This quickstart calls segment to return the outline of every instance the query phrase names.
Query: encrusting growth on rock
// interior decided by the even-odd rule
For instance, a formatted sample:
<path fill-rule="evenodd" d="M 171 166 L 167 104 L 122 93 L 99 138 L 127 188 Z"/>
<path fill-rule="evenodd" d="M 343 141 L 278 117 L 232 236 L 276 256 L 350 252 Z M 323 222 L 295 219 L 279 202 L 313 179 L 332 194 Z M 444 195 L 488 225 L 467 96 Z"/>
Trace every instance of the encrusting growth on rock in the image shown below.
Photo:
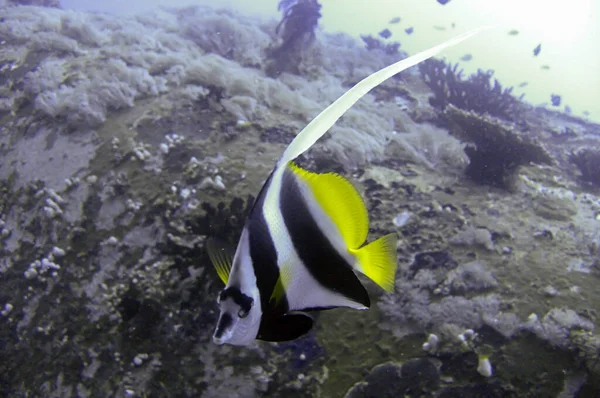
<path fill-rule="evenodd" d="M 568 160 L 577 167 L 581 173 L 581 180 L 596 187 L 600 187 L 600 150 L 596 149 L 588 149 L 584 148 L 577 151 L 572 152 Z"/>
<path fill-rule="evenodd" d="M 552 164 L 553 160 L 545 149 L 539 144 L 518 134 L 514 130 L 487 116 L 482 116 L 472 112 L 466 112 L 450 104 L 444 112 L 450 126 L 450 134 L 462 141 L 469 143 L 464 150 L 469 158 L 470 162 L 466 169 L 467 176 L 477 183 L 510 189 L 517 171 L 522 166 L 530 163 L 543 164 Z"/>

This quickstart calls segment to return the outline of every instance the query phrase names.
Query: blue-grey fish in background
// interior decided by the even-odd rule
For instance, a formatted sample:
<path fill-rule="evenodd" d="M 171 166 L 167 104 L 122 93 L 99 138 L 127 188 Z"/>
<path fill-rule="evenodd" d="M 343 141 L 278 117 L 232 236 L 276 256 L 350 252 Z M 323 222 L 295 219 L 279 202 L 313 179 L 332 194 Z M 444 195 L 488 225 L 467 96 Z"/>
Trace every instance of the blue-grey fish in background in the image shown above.
<path fill-rule="evenodd" d="M 518 87 L 522 88 L 527 86 L 528 84 L 528 82 L 523 82 L 519 84 Z"/>
<path fill-rule="evenodd" d="M 465 61 L 466 62 L 472 60 L 472 58 L 473 58 L 471 54 L 466 54 L 460 58 L 461 61 Z"/>
<path fill-rule="evenodd" d="M 509 31 L 508 34 L 508 35 L 513 36 L 515 36 L 519 34 L 519 31 L 515 29 L 513 29 Z"/>
<path fill-rule="evenodd" d="M 368 215 L 363 201 L 356 189 L 343 177 L 334 173 L 318 174 L 304 170 L 294 164 L 293 160 L 309 149 L 355 103 L 372 89 L 394 75 L 435 55 L 444 49 L 455 45 L 478 33 L 479 29 L 461 35 L 442 44 L 398 62 L 368 76 L 349 90 L 312 120 L 290 143 L 263 186 L 249 215 L 234 254 L 218 244 L 206 243 L 209 256 L 220 278 L 226 285 L 217 298 L 220 314 L 213 337 L 215 344 L 247 345 L 256 339 L 268 341 L 283 341 L 296 339 L 312 329 L 314 321 L 313 311 L 343 307 L 366 310 L 370 304 L 369 296 L 354 272 L 359 271 L 387 291 L 393 291 L 397 261 L 395 234 L 390 234 L 364 245 L 368 232 Z"/>
<path fill-rule="evenodd" d="M 539 69 L 546 70 L 550 70 L 550 66 L 548 65 L 543 65 L 539 67 L 541 68 Z"/>
<path fill-rule="evenodd" d="M 401 18 L 399 17 L 395 17 L 393 18 L 387 23 L 392 24 L 398 24 L 401 20 Z"/>
<path fill-rule="evenodd" d="M 450 2 L 450 0 L 438 0 L 436 1 L 442 5 L 444 5 Z"/>
<path fill-rule="evenodd" d="M 412 27 L 407 28 L 405 30 L 406 34 L 410 35 L 414 32 L 414 28 Z"/>
<path fill-rule="evenodd" d="M 541 43 L 539 44 L 534 48 L 533 53 L 534 56 L 538 56 L 541 51 Z"/>
<path fill-rule="evenodd" d="M 380 36 L 385 39 L 387 39 L 392 36 L 392 32 L 388 29 L 386 28 L 379 32 L 379 36 Z"/>

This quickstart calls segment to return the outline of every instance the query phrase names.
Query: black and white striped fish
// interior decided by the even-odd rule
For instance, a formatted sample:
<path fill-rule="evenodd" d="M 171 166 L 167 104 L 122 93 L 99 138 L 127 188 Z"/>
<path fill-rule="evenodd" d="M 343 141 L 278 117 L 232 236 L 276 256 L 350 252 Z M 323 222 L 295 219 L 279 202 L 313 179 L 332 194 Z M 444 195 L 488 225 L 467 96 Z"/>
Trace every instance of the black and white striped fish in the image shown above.
<path fill-rule="evenodd" d="M 348 180 L 335 173 L 317 174 L 301 169 L 292 161 L 308 149 L 357 101 L 373 88 L 392 76 L 474 35 L 479 29 L 459 36 L 447 42 L 403 60 L 372 74 L 350 89 L 306 126 L 289 145 L 259 193 L 241 235 L 235 254 L 231 253 L 215 244 L 207 245 L 210 258 L 226 287 L 218 296 L 220 315 L 212 340 L 217 344 L 246 345 L 254 340 L 279 341 L 293 340 L 307 333 L 314 324 L 313 311 L 341 307 L 366 309 L 371 305 L 367 292 L 354 272 L 361 272 L 387 291 L 393 291 L 396 268 L 396 236 L 392 233 L 364 246 L 368 231 L 368 214 L 360 195 Z"/>

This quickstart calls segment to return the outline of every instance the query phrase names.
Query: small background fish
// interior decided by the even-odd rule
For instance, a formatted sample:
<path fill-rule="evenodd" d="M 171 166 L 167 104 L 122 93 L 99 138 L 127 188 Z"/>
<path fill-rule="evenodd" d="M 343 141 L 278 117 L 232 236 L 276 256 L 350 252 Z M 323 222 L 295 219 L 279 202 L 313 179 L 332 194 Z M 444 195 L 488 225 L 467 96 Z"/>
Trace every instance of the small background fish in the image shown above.
<path fill-rule="evenodd" d="M 388 29 L 386 28 L 384 29 L 378 33 L 381 38 L 387 39 L 391 37 L 392 36 L 392 32 Z"/>

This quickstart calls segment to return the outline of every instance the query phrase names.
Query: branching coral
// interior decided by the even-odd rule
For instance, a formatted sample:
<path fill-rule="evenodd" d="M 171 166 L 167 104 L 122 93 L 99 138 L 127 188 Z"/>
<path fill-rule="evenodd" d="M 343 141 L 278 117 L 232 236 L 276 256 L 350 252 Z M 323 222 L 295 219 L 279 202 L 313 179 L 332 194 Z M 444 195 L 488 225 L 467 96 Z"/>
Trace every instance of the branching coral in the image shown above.
<path fill-rule="evenodd" d="M 512 121 L 519 112 L 519 100 L 512 95 L 512 88 L 503 88 L 496 78 L 492 85 L 493 71 L 486 71 L 478 70 L 477 74 L 472 75 L 467 79 L 463 79 L 462 70 L 458 70 L 458 64 L 448 66 L 444 61 L 436 59 L 430 59 L 419 64 L 419 70 L 424 81 L 434 93 L 434 97 L 430 98 L 431 105 L 443 110 L 450 104 L 462 109 L 482 114 L 486 113 Z"/>
<path fill-rule="evenodd" d="M 569 157 L 569 161 L 575 165 L 581 171 L 581 180 L 596 187 L 600 187 L 600 150 L 583 148 L 577 151 L 572 152 Z"/>
<path fill-rule="evenodd" d="M 317 0 L 281 0 L 278 5 L 278 9 L 283 11 L 283 15 L 282 19 L 276 28 L 276 34 L 279 34 L 282 40 L 280 45 L 269 50 L 269 57 L 272 61 L 267 70 L 270 75 L 277 75 L 285 71 L 299 74 L 298 65 L 302 57 L 303 50 L 315 40 L 315 31 L 318 21 L 321 16 L 320 10 L 321 6 Z"/>
<path fill-rule="evenodd" d="M 469 158 L 470 162 L 466 170 L 466 175 L 478 183 L 510 189 L 515 175 L 519 167 L 530 163 L 547 164 L 552 164 L 553 160 L 545 149 L 539 144 L 529 139 L 522 137 L 509 128 L 497 121 L 485 116 L 478 115 L 473 112 L 465 112 L 452 105 L 447 105 L 445 113 L 451 128 L 450 133 L 462 141 L 469 143 L 465 148 L 465 152 Z"/>

